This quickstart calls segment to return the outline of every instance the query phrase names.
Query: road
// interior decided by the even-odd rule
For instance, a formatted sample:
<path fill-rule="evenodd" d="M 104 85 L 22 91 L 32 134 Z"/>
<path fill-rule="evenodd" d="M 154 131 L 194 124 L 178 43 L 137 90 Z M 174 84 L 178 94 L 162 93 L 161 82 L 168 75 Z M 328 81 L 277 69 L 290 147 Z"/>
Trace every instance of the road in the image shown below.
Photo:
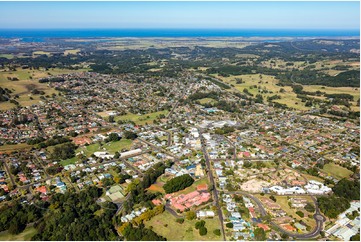
<path fill-rule="evenodd" d="M 206 148 L 205 140 L 204 139 L 202 135 L 202 131 L 203 130 L 199 129 L 198 130 L 200 136 L 202 147 L 202 151 L 204 155 L 207 167 L 210 183 L 213 188 L 212 192 L 213 194 L 215 206 L 217 207 L 218 214 L 221 225 L 222 232 L 224 241 L 226 240 L 225 233 L 224 225 L 224 221 L 221 207 L 219 203 L 218 192 L 216 188 L 210 162 Z"/>
<path fill-rule="evenodd" d="M 7 174 L 9 175 L 13 188 L 16 184 L 15 181 L 13 177 L 7 164 L 7 163 L 6 159 L 3 163 L 4 163 L 4 166 L 7 171 Z"/>
<path fill-rule="evenodd" d="M 321 214 L 318 207 L 317 200 L 313 197 L 311 196 L 315 204 L 316 211 L 315 212 L 314 216 L 313 216 L 316 221 L 316 227 L 311 232 L 302 234 L 292 233 L 284 229 L 277 224 L 271 220 L 270 224 L 278 228 L 281 232 L 286 234 L 291 237 L 297 239 L 310 239 L 315 237 L 319 235 L 320 232 L 323 228 L 323 223 L 325 219 Z M 251 199 L 256 203 L 262 216 L 266 216 L 267 214 L 266 210 L 264 209 L 263 205 L 259 199 L 251 194 L 250 194 L 246 192 L 238 191 L 234 191 L 236 192 L 226 192 L 224 193 L 231 194 L 238 194 L 249 197 Z"/>
<path fill-rule="evenodd" d="M 166 150 L 161 147 L 158 147 L 151 143 L 143 139 L 139 138 L 138 139 L 138 140 L 152 147 L 156 150 L 160 151 L 170 156 L 175 159 L 176 162 L 178 159 L 178 157 L 177 157 L 173 154 Z"/>

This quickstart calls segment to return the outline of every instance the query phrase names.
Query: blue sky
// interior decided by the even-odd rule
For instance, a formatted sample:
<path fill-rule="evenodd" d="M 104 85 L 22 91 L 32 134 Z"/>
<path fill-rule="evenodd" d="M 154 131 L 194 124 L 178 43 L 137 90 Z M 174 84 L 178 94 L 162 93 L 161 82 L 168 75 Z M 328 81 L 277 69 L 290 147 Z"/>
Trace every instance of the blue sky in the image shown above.
<path fill-rule="evenodd" d="M 23 29 L 40 28 L 208 28 L 269 29 L 360 29 L 360 2 L 104 2 L 0 2 L 0 28 L 19 28 Z"/>

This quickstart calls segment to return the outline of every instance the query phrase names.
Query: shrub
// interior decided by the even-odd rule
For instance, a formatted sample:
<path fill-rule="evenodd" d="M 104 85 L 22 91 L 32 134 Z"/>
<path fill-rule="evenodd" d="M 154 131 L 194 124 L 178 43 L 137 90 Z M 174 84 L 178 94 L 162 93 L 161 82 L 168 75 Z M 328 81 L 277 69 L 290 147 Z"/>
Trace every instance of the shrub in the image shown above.
<path fill-rule="evenodd" d="M 199 234 L 202 236 L 206 235 L 207 233 L 207 229 L 205 227 L 201 227 L 199 230 Z"/>
<path fill-rule="evenodd" d="M 221 233 L 220 229 L 216 229 L 212 232 L 216 235 L 219 236 L 221 235 Z"/>
<path fill-rule="evenodd" d="M 233 228 L 233 223 L 230 223 L 230 222 L 226 224 L 226 227 L 229 228 Z"/>

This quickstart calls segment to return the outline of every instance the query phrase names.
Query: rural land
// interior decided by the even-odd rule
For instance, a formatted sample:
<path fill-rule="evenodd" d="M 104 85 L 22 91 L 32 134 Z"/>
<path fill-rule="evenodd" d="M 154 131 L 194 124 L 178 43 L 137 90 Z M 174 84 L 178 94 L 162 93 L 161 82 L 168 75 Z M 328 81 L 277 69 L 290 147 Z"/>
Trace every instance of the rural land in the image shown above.
<path fill-rule="evenodd" d="M 198 241 L 333 240 L 338 241 L 360 241 L 360 38 L 222 38 L 45 38 L 0 38 L 0 240 L 99 240 L 103 241 L 118 240 L 136 241 L 145 240 Z"/>

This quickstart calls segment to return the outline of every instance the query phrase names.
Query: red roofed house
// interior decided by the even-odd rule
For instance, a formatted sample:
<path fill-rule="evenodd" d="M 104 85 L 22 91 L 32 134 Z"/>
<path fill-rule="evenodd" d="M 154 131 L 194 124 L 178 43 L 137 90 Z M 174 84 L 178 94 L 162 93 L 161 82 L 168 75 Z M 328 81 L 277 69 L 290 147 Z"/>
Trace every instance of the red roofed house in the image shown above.
<path fill-rule="evenodd" d="M 161 200 L 157 199 L 153 199 L 152 202 L 153 204 L 157 206 L 162 204 Z"/>
<path fill-rule="evenodd" d="M 282 227 L 287 230 L 290 231 L 296 231 L 296 228 L 292 226 L 289 224 L 281 224 L 281 228 Z"/>
<path fill-rule="evenodd" d="M 86 137 L 77 137 L 73 139 L 73 141 L 76 145 L 80 145 L 91 144 L 91 142 L 92 142 L 90 138 Z"/>
<path fill-rule="evenodd" d="M 248 209 L 249 209 L 250 214 L 253 219 L 254 217 L 255 219 L 256 215 L 255 211 L 253 207 L 249 207 Z"/>
<path fill-rule="evenodd" d="M 208 189 L 208 185 L 206 184 L 201 184 L 197 186 L 197 191 L 207 191 Z"/>
<path fill-rule="evenodd" d="M 257 226 L 257 227 L 261 228 L 265 231 L 266 231 L 270 230 L 269 226 L 265 225 L 267 224 L 258 223 Z"/>
<path fill-rule="evenodd" d="M 34 190 L 43 194 L 46 194 L 47 192 L 47 190 L 45 186 L 40 186 L 38 187 Z"/>

